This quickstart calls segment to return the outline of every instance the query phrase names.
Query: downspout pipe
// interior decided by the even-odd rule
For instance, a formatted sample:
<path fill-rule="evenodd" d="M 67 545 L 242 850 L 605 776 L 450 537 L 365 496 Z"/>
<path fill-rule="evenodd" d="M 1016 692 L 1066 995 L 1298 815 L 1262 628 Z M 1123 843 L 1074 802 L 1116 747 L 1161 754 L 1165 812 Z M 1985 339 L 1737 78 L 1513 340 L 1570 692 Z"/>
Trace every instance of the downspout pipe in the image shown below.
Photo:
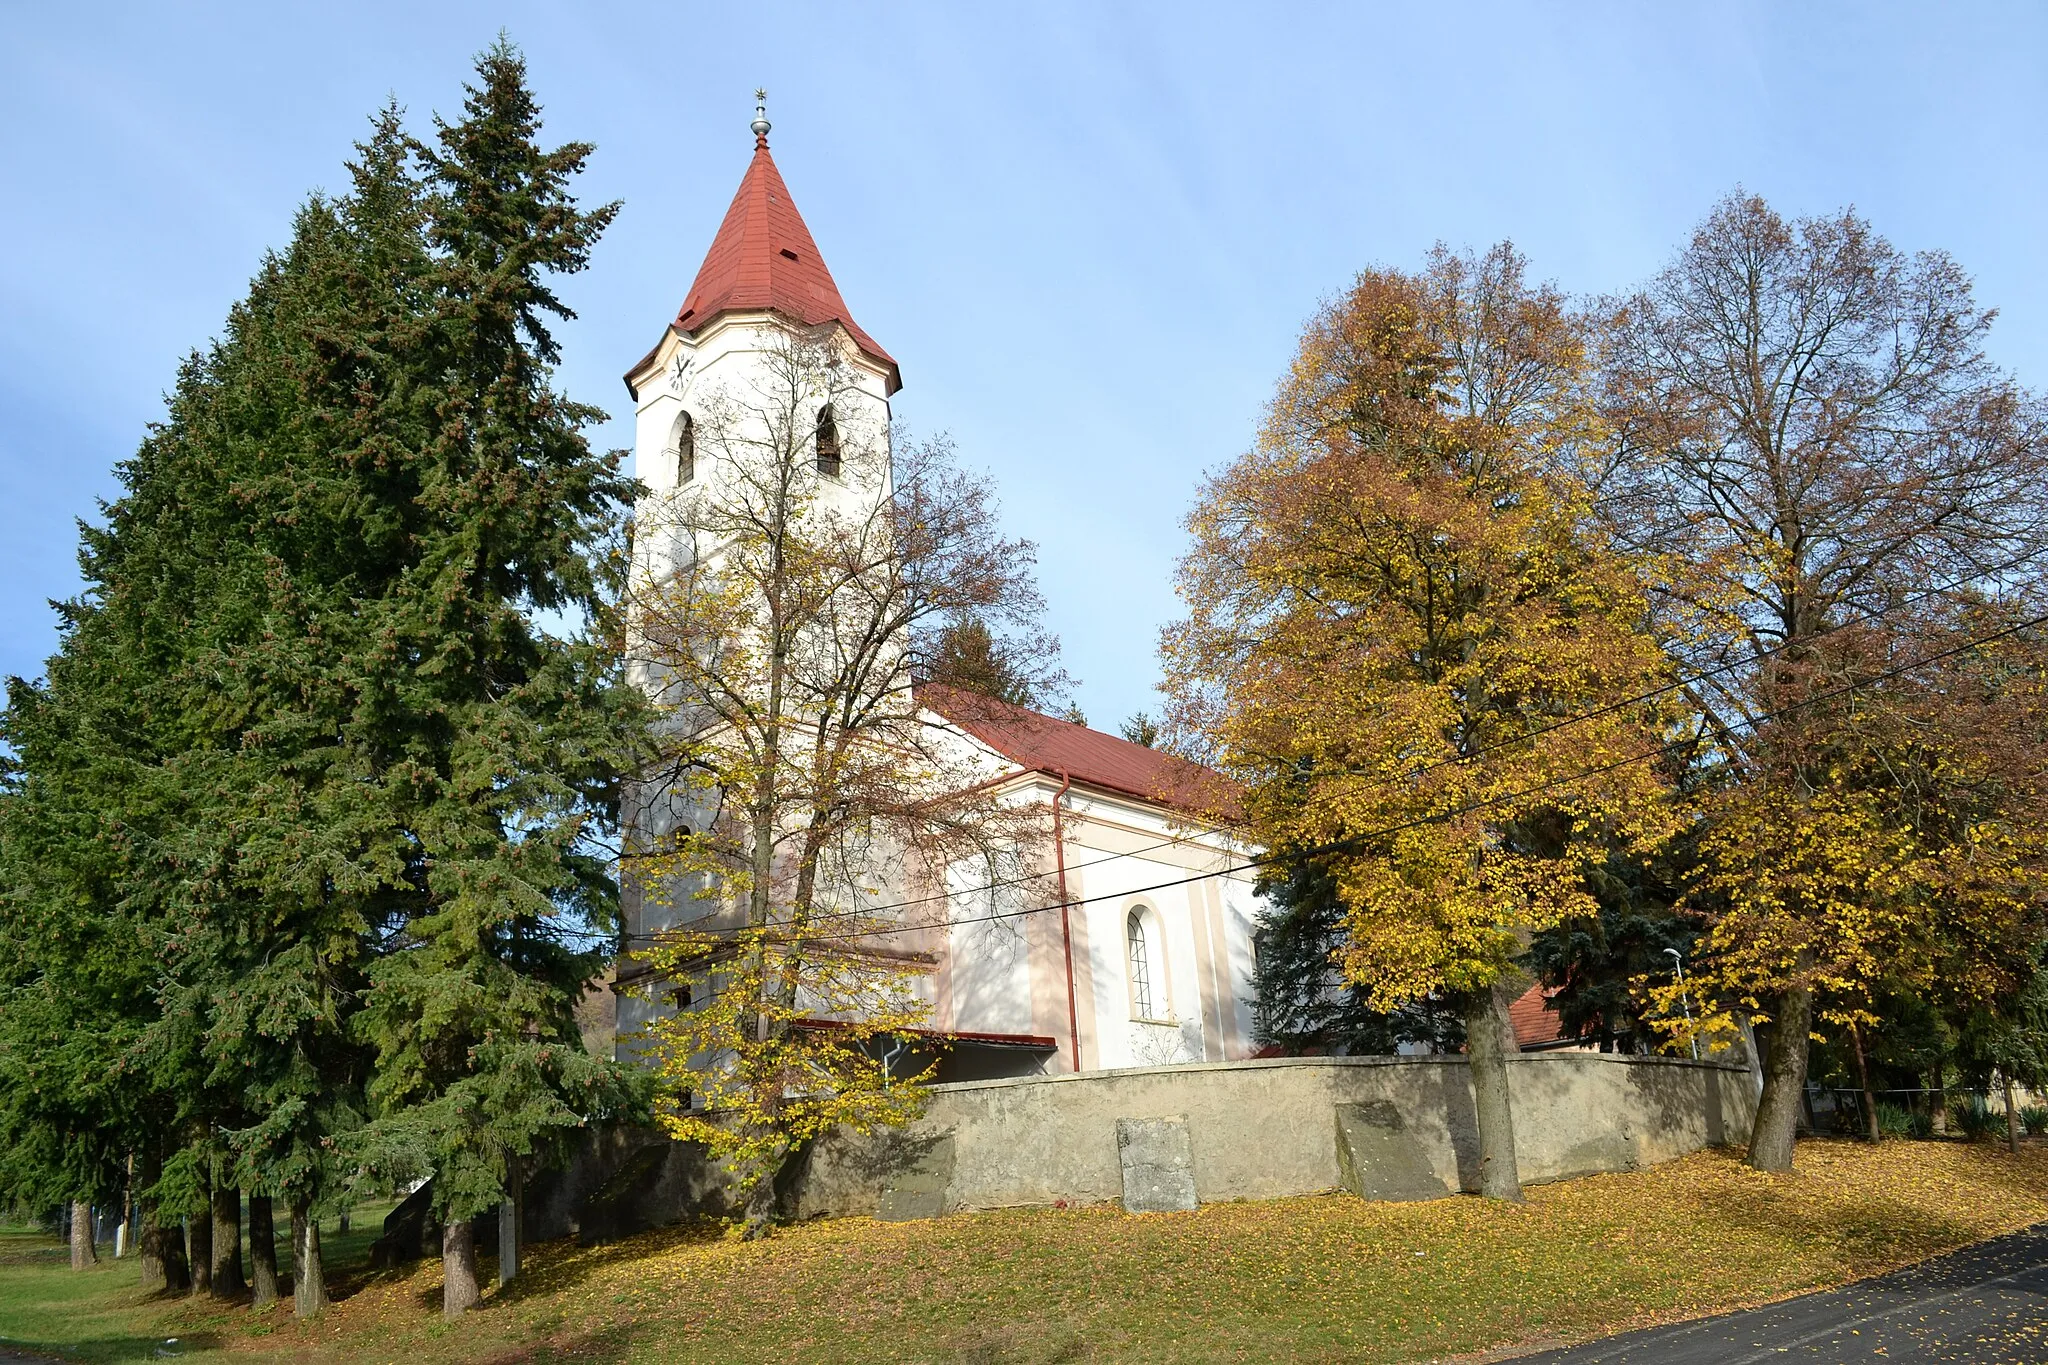
<path fill-rule="evenodd" d="M 1081 1070 L 1078 1040 L 1078 1015 L 1071 933 L 1070 911 L 1071 907 L 1065 865 L 1063 814 L 1064 802 L 1071 785 L 1071 774 L 1065 770 L 1058 770 L 1063 782 L 1055 799 L 1053 815 L 1057 875 L 1057 890 L 1059 895 L 1069 1014 L 1071 1064 L 1075 1074 Z"/>

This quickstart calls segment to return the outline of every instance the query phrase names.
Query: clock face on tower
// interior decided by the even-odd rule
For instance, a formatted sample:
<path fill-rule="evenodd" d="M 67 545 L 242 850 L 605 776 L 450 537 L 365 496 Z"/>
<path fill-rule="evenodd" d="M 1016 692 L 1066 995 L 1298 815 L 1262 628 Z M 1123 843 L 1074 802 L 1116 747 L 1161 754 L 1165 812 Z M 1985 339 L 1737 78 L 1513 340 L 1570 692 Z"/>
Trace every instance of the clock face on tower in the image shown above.
<path fill-rule="evenodd" d="M 684 395 L 688 390 L 692 376 L 693 360 L 679 349 L 671 360 L 667 373 L 668 385 L 672 393 L 679 397 Z"/>

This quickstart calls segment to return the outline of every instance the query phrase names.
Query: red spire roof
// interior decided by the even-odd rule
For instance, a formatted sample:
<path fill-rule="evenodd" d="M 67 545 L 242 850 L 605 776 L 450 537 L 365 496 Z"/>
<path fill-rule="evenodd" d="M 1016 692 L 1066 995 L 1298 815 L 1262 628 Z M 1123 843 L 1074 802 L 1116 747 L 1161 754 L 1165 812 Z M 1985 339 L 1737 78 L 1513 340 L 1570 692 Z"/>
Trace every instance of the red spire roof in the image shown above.
<path fill-rule="evenodd" d="M 854 321 L 778 171 L 763 135 L 757 135 L 753 158 L 674 324 L 678 332 L 696 332 L 721 313 L 738 310 L 771 310 L 808 326 L 835 321 L 844 326 L 860 350 L 889 367 L 891 391 L 900 384 L 893 359 Z"/>

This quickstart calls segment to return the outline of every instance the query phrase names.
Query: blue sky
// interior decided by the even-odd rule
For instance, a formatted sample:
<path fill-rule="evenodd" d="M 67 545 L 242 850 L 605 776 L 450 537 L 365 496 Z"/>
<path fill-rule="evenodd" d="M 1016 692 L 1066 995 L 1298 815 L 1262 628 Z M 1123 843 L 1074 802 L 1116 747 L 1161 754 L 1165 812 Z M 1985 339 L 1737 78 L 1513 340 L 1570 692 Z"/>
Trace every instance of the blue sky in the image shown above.
<path fill-rule="evenodd" d="M 503 26 L 526 51 L 552 139 L 596 142 L 585 197 L 626 202 L 591 271 L 569 282 L 563 386 L 615 414 L 599 443 L 628 441 L 621 374 L 674 314 L 747 161 L 753 86 L 768 86 L 776 158 L 856 317 L 903 365 L 897 412 L 919 432 L 944 431 L 1000 485 L 1008 527 L 1040 544 L 1042 583 L 1087 715 L 1103 727 L 1154 701 L 1156 631 L 1176 612 L 1170 579 L 1197 479 L 1245 446 L 1307 314 L 1366 264 L 1412 265 L 1439 238 L 1457 247 L 1512 238 L 1543 275 L 1576 292 L 1618 291 L 1656 270 L 1718 197 L 1740 183 L 1792 215 L 1856 206 L 1900 247 L 1951 251 L 2002 313 L 1991 350 L 2033 387 L 2048 386 L 2048 6 L 1137 5 L 442 4 L 61 6 L 10 0 L 0 72 L 0 673 L 36 674 L 56 639 L 47 599 L 76 592 L 75 530 L 154 417 L 181 355 L 210 336 L 307 191 L 342 185 L 341 164 L 371 111 L 395 94 L 424 132 L 431 111 L 454 112 L 470 57 Z"/>

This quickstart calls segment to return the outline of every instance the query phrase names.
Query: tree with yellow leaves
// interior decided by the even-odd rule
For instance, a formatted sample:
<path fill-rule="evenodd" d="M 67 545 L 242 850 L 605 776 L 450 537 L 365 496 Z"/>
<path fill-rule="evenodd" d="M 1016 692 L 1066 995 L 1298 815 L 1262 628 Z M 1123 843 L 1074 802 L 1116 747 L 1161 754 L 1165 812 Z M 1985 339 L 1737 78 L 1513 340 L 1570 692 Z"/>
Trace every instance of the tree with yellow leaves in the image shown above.
<path fill-rule="evenodd" d="M 1606 453 L 1589 394 L 1584 330 L 1555 291 L 1527 284 L 1522 259 L 1504 244 L 1477 258 L 1437 249 L 1420 274 L 1374 269 L 1311 322 L 1254 449 L 1207 482 L 1188 524 L 1195 541 L 1178 578 L 1190 614 L 1164 637 L 1177 737 L 1245 784 L 1248 831 L 1278 855 L 1311 858 L 1333 873 L 1348 915 L 1337 967 L 1382 1009 L 1441 992 L 1463 1002 L 1481 1147 L 1480 1190 L 1491 1197 L 1520 1197 L 1505 1057 L 1516 1048 L 1505 1012 L 1529 933 L 1592 909 L 1584 868 L 1663 837 L 1672 819 L 1663 771 L 1651 760 L 1675 733 L 1673 716 L 1641 697 L 1665 680 L 1667 659 L 1645 629 L 1648 564 L 1618 553 L 1600 528 L 1584 476 Z"/>
<path fill-rule="evenodd" d="M 1654 601 L 1728 789 L 1707 811 L 1716 832 L 1705 847 L 1711 869 L 1693 904 L 1719 925 L 1707 941 L 1698 984 L 1738 997 L 1773 1034 L 1749 1160 L 1761 1169 L 1788 1170 L 1805 1077 L 1808 1035 L 1816 1008 L 1854 1011 L 1870 965 L 1899 952 L 1896 934 L 1933 902 L 1920 876 L 1932 857 L 1980 867 L 1992 851 L 1962 833 L 1931 846 L 1914 810 L 1926 805 L 1894 779 L 1900 753 L 1935 775 L 1979 760 L 1935 755 L 1912 734 L 1938 690 L 1898 712 L 1878 701 L 1870 658 L 1901 662 L 1932 650 L 1969 602 L 2039 603 L 2048 546 L 2048 412 L 1988 359 L 1982 347 L 1994 315 L 1976 304 L 1968 277 L 1942 253 L 1902 254 L 1852 212 L 1788 222 L 1757 197 L 1736 193 L 1717 205 L 1670 265 L 1641 289 L 1614 304 L 1600 341 L 1607 417 L 1616 434 L 1614 466 L 1601 483 L 1602 512 L 1626 541 L 1669 557 L 1676 567 Z M 1932 636 L 1896 613 L 1910 602 L 1937 624 Z M 1874 633 L 1854 645 L 1843 632 L 1862 623 Z"/>
<path fill-rule="evenodd" d="M 947 869 L 970 861 L 1015 880 L 1044 815 L 995 791 L 974 752 L 927 721 L 917 683 L 965 625 L 993 633 L 1018 676 L 1050 677 L 1057 644 L 1039 630 L 1031 544 L 1000 535 L 991 488 L 956 465 L 945 442 L 914 444 L 861 424 L 849 363 L 832 338 L 775 324 L 762 327 L 755 377 L 694 399 L 693 479 L 665 499 L 642 502 L 630 616 L 632 666 L 663 714 L 635 795 L 626 884 L 645 922 L 667 921 L 621 972 L 663 1007 L 642 1041 L 668 1083 L 657 1112 L 672 1136 L 704 1142 L 732 1170 L 750 1236 L 772 1224 L 775 1175 L 804 1144 L 837 1126 L 863 1131 L 915 1116 L 926 1072 L 895 1074 L 925 1013 L 931 955 L 917 951 L 918 930 L 939 918 Z"/>
<path fill-rule="evenodd" d="M 1690 983 L 1697 1008 L 1683 1024 L 1675 983 L 1653 990 L 1673 1033 L 1717 1043 L 1752 1019 L 1774 1024 L 1767 1062 L 1781 1074 L 1802 1072 L 1808 1034 L 1819 1022 L 1846 1036 L 1869 1090 L 1863 1040 L 1884 994 L 1930 999 L 1952 1016 L 1995 1014 L 2026 987 L 2048 928 L 2042 881 L 2048 870 L 2048 643 L 2015 608 L 1977 603 L 1950 609 L 1896 610 L 1880 622 L 1838 629 L 1778 667 L 1764 684 L 1773 733 L 1703 803 L 1698 873 L 1687 900 L 1706 921 Z M 1778 1169 L 1776 1114 L 1760 1112 L 1751 1159 Z M 1865 1094 L 1865 1116 L 1876 1141 L 1874 1095 Z"/>

